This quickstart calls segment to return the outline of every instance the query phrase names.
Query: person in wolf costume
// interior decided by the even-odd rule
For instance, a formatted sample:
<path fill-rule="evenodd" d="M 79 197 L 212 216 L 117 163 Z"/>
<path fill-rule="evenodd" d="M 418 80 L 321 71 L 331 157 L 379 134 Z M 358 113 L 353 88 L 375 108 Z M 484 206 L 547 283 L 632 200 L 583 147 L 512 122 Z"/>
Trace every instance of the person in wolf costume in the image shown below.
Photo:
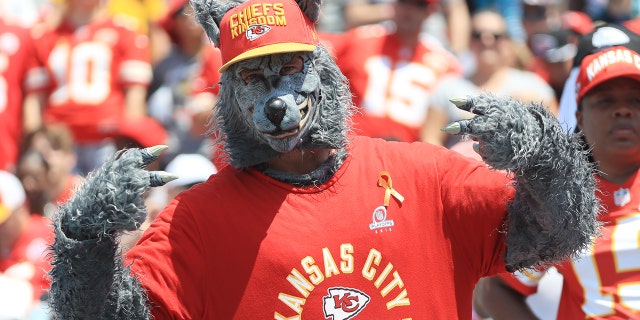
<path fill-rule="evenodd" d="M 117 249 L 119 236 L 138 227 L 146 216 L 141 196 L 147 189 L 174 179 L 169 174 L 143 169 L 164 150 L 164 146 L 120 151 L 91 174 L 55 218 L 51 298 L 52 313 L 59 319 L 297 319 L 442 319 L 470 319 L 472 291 L 478 279 L 498 272 L 560 261 L 590 246 L 599 226 L 595 218 L 601 206 L 596 199 L 593 169 L 575 136 L 564 133 L 556 119 L 541 105 L 528 105 L 486 94 L 451 100 L 460 108 L 477 114 L 474 118 L 452 123 L 443 129 L 454 134 L 467 134 L 479 141 L 478 151 L 494 170 L 449 150 L 429 144 L 389 142 L 350 134 L 351 96 L 345 79 L 324 47 L 320 45 L 313 27 L 319 16 L 320 0 L 251 0 L 247 2 L 192 0 L 195 16 L 223 56 L 220 94 L 211 124 L 227 154 L 229 164 L 206 181 L 178 195 L 154 220 L 134 248 L 124 254 Z"/>

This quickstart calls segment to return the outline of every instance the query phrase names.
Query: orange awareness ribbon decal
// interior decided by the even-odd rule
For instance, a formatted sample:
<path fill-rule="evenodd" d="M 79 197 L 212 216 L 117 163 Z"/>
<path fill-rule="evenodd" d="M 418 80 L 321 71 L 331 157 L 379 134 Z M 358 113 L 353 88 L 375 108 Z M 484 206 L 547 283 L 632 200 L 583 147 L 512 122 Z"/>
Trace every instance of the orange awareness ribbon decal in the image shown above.
<path fill-rule="evenodd" d="M 389 206 L 390 197 L 392 196 L 402 203 L 404 201 L 404 197 L 397 191 L 392 187 L 392 181 L 390 175 L 387 171 L 381 171 L 379 177 L 378 182 L 378 186 L 385 188 L 384 206 L 387 207 Z"/>

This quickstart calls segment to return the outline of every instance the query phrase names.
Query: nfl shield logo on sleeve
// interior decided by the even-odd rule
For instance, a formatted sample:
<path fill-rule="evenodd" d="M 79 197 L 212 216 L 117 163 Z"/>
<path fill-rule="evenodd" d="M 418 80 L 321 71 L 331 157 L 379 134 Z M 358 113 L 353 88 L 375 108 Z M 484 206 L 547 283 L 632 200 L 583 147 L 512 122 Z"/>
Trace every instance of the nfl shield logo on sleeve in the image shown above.
<path fill-rule="evenodd" d="M 620 189 L 614 192 L 614 199 L 615 205 L 619 206 L 620 207 L 625 205 L 630 202 L 630 194 L 629 189 L 623 188 Z"/>

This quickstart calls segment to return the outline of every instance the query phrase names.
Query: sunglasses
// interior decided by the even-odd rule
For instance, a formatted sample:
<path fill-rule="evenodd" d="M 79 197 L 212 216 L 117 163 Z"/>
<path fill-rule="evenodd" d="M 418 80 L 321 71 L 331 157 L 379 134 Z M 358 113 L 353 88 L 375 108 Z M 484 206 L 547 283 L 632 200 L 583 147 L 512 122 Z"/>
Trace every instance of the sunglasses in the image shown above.
<path fill-rule="evenodd" d="M 523 11 L 523 19 L 529 21 L 537 21 L 544 20 L 546 17 L 546 8 L 543 6 L 533 6 L 529 7 L 525 7 Z"/>
<path fill-rule="evenodd" d="M 507 37 L 505 36 L 508 36 L 504 33 L 495 33 L 490 31 L 486 31 L 472 30 L 471 34 L 471 38 L 475 40 L 479 40 L 483 38 L 482 37 L 486 35 L 490 35 L 495 41 L 500 40 Z"/>
<path fill-rule="evenodd" d="M 422 9 L 427 7 L 428 5 L 427 1 L 421 0 L 397 0 L 397 3 L 400 4 L 405 5 L 409 5 Z"/>

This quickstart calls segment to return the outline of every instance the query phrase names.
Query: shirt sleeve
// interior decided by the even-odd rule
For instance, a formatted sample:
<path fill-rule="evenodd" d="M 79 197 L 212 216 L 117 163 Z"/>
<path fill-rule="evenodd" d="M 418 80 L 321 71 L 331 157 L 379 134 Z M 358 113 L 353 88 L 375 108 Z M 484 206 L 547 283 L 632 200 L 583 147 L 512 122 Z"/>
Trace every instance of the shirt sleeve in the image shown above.
<path fill-rule="evenodd" d="M 130 29 L 122 27 L 120 32 L 121 40 L 120 44 L 122 49 L 122 55 L 118 73 L 118 77 L 124 86 L 143 85 L 148 86 L 152 78 L 152 69 L 150 61 L 150 54 L 149 39 L 147 35 L 138 33 Z"/>
<path fill-rule="evenodd" d="M 487 276 L 506 271 L 503 257 L 506 247 L 504 225 L 506 219 L 507 207 L 508 202 L 512 199 L 515 191 L 511 184 L 511 180 L 506 173 L 489 169 L 484 163 L 469 159 L 455 152 L 443 148 L 438 158 L 437 169 L 441 178 L 441 184 L 443 207 L 448 233 L 451 240 L 454 253 L 459 257 L 459 265 L 466 264 L 469 272 L 478 272 L 479 277 Z"/>
<path fill-rule="evenodd" d="M 139 278 L 149 297 L 152 307 L 151 311 L 156 319 L 197 319 L 207 307 L 202 304 L 206 299 L 208 289 L 202 278 L 207 272 L 203 251 L 205 247 L 201 242 L 197 226 L 190 213 L 190 209 L 183 203 L 177 197 L 163 210 L 146 231 L 135 247 L 128 252 L 126 257 L 130 264 L 132 272 Z"/>
<path fill-rule="evenodd" d="M 31 30 L 29 39 L 32 43 L 31 55 L 27 58 L 25 67 L 26 75 L 24 79 L 24 88 L 26 93 L 41 92 L 47 90 L 53 84 L 45 65 L 47 46 L 49 45 L 47 39 L 49 37 L 54 37 L 49 33 L 45 33 L 45 27 L 41 25 L 36 25 Z"/>

